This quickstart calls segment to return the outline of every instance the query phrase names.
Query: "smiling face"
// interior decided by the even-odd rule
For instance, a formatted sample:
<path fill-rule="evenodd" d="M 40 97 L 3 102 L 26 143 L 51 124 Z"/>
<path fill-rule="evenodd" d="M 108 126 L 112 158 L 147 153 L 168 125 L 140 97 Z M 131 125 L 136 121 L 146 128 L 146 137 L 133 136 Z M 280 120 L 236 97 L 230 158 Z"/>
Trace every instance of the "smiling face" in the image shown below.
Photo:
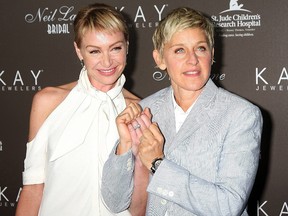
<path fill-rule="evenodd" d="M 91 83 L 95 88 L 104 92 L 108 91 L 114 87 L 118 79 L 121 75 L 125 67 L 126 63 L 126 56 L 128 45 L 125 39 L 123 32 L 119 31 L 114 32 L 102 31 L 98 31 L 94 29 L 85 31 L 83 35 L 80 47 L 78 47 L 76 43 L 74 43 L 75 49 L 79 59 L 84 61 L 85 66 L 88 72 L 88 76 Z"/>
<path fill-rule="evenodd" d="M 211 66 L 213 55 L 214 50 L 210 47 L 205 33 L 202 29 L 198 28 L 188 28 L 175 33 L 168 42 L 164 44 L 163 52 L 162 56 L 158 50 L 154 50 L 153 55 L 155 61 L 160 69 L 164 70 L 166 69 L 169 75 L 174 92 L 175 96 L 179 94 L 186 93 L 191 93 L 199 95 L 202 89 L 208 80 L 210 75 Z"/>

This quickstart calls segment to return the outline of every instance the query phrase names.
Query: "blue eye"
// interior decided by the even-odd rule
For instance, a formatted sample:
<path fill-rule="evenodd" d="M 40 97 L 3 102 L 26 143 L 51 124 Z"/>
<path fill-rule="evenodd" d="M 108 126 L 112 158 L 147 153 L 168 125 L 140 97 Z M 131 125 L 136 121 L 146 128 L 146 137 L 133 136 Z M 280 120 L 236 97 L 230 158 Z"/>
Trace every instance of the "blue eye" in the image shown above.
<path fill-rule="evenodd" d="M 207 50 L 206 47 L 202 46 L 201 46 L 197 48 L 197 50 L 202 51 L 206 51 Z"/>
<path fill-rule="evenodd" d="M 175 50 L 175 53 L 184 53 L 184 49 L 183 48 L 179 48 Z"/>

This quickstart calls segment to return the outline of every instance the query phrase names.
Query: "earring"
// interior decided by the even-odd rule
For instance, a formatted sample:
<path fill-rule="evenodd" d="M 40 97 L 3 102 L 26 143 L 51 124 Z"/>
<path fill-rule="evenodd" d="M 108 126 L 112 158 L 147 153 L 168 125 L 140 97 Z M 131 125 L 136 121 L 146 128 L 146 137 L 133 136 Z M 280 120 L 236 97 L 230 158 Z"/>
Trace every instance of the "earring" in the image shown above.
<path fill-rule="evenodd" d="M 81 66 L 84 67 L 85 66 L 83 58 L 81 61 L 80 59 Z"/>

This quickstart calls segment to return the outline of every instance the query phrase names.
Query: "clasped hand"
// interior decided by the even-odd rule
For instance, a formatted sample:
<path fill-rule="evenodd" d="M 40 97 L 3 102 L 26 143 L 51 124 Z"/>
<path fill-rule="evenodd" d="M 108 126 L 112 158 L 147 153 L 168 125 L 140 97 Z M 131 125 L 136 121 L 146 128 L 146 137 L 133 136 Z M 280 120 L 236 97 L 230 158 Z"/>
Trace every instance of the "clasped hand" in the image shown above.
<path fill-rule="evenodd" d="M 143 111 L 140 105 L 136 103 L 131 103 L 126 107 L 124 111 L 120 113 L 116 119 L 116 122 L 120 139 L 117 149 L 116 154 L 120 155 L 123 154 L 132 148 L 132 151 L 137 160 L 143 164 L 148 169 L 150 169 L 152 161 L 156 158 L 163 157 L 163 153 L 164 139 L 162 134 L 157 124 L 152 122 L 152 116 L 149 109 L 145 108 Z"/>

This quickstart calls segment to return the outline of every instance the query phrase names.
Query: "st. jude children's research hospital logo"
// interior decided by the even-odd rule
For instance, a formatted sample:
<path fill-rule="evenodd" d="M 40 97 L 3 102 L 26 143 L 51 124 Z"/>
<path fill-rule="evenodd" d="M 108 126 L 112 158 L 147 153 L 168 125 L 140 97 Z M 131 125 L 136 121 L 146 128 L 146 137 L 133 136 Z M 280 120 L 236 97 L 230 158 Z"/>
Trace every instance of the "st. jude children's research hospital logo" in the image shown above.
<path fill-rule="evenodd" d="M 249 10 L 244 8 L 244 4 L 240 4 L 239 5 L 238 0 L 230 0 L 229 5 L 229 9 L 224 10 L 217 15 L 212 15 L 211 18 L 216 28 L 216 32 L 219 36 L 224 37 L 249 37 L 254 36 L 254 32 L 256 31 L 256 28 L 261 26 L 261 17 L 259 14 L 255 14 L 253 13 Z"/>

